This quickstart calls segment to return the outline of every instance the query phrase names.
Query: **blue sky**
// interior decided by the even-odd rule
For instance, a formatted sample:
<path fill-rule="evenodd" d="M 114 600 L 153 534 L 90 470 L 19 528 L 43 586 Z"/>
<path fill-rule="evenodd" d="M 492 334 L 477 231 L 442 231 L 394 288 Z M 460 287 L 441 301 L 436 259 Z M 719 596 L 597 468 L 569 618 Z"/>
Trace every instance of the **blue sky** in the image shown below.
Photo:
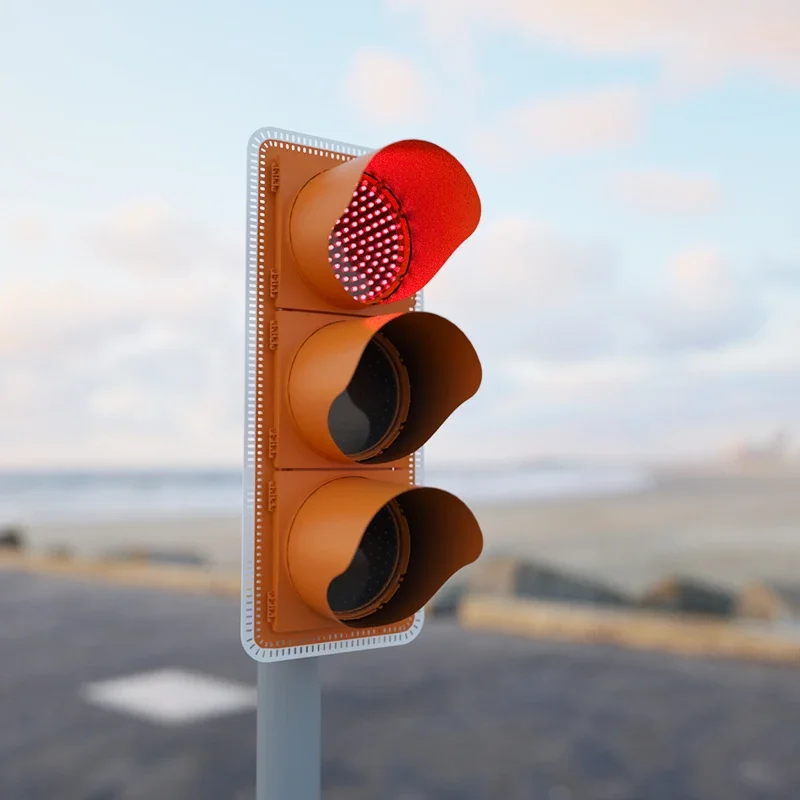
<path fill-rule="evenodd" d="M 268 124 L 374 147 L 405 137 L 429 138 L 453 151 L 472 173 L 484 201 L 481 228 L 430 286 L 426 303 L 461 324 L 477 344 L 486 369 L 483 391 L 449 423 L 429 449 L 434 459 L 456 459 L 476 444 L 487 457 L 550 454 L 665 457 L 713 453 L 800 422 L 800 223 L 800 9 L 784 0 L 683 2 L 610 0 L 601 7 L 587 0 L 554 5 L 536 0 L 399 0 L 279 6 L 242 0 L 225 4 L 142 2 L 134 4 L 36 2 L 9 4 L 0 15 L 0 464 L 234 463 L 238 460 L 245 146 L 251 131 Z"/>

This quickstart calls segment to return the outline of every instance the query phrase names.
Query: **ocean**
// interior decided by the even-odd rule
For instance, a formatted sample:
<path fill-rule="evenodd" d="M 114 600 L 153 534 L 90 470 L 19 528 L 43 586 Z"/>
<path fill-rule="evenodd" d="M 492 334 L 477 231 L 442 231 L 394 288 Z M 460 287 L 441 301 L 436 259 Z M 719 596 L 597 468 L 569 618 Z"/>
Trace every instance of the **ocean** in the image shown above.
<path fill-rule="evenodd" d="M 241 473 L 237 470 L 214 470 L 168 471 L 148 470 L 144 471 L 52 472 L 0 472 L 0 525 L 73 522 L 99 520 L 145 519 L 183 516 L 210 517 L 239 514 L 241 506 Z M 482 504 L 641 491 L 651 483 L 648 472 L 637 467 L 561 464 L 538 464 L 477 469 L 446 469 L 431 467 L 426 469 L 424 483 L 451 491 L 470 504 Z"/>

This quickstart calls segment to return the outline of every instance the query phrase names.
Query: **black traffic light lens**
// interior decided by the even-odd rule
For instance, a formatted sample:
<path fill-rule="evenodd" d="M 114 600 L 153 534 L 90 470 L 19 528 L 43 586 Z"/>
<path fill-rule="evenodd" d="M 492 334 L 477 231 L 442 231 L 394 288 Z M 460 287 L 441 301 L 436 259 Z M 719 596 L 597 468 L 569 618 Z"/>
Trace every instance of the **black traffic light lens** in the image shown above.
<path fill-rule="evenodd" d="M 328 421 L 331 437 L 344 454 L 357 461 L 366 460 L 378 454 L 394 440 L 407 412 L 409 391 L 407 374 L 398 353 L 385 337 L 377 333 L 369 342 L 347 387 L 333 402 L 329 412 Z"/>
<path fill-rule="evenodd" d="M 397 504 L 392 502 L 381 509 L 372 519 L 347 570 L 332 581 L 328 589 L 327 597 L 330 608 L 342 620 L 361 618 L 371 613 L 390 598 L 398 588 L 400 579 L 407 569 L 409 553 L 409 539 L 408 528 Z"/>

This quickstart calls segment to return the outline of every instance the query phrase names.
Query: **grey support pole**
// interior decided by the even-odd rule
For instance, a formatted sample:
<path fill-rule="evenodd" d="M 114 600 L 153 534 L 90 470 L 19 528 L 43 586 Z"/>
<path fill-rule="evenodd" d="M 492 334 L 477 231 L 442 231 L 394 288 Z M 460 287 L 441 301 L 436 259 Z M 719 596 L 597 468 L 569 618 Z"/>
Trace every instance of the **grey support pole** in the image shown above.
<path fill-rule="evenodd" d="M 258 664 L 258 676 L 256 800 L 321 800 L 321 693 L 318 656 L 295 660 Z"/>

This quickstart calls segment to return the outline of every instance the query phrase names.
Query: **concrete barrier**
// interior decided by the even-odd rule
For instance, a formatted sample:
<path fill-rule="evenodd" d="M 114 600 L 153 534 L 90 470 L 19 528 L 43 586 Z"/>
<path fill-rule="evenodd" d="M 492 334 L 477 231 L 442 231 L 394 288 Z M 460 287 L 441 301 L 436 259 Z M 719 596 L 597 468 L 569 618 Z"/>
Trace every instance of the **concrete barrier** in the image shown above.
<path fill-rule="evenodd" d="M 639 611 L 591 608 L 484 595 L 474 595 L 463 598 L 459 610 L 459 623 L 466 628 L 498 631 L 507 634 L 568 641 L 612 644 L 634 649 L 669 652 L 684 655 L 730 658 L 782 663 L 800 663 L 800 634 L 796 637 L 764 628 L 719 620 Z"/>
<path fill-rule="evenodd" d="M 510 635 L 578 642 L 611 644 L 634 649 L 669 652 L 684 655 L 728 658 L 791 664 L 800 663 L 800 633 L 795 637 L 760 626 L 700 617 L 624 609 L 600 608 L 492 595 L 468 595 L 461 598 L 457 613 L 459 624 L 468 629 L 490 630 Z M 0 553 L 0 570 L 52 575 L 60 578 L 96 581 L 120 586 L 236 597 L 240 595 L 240 575 L 191 567 L 135 562 L 91 561 L 30 554 Z"/>
<path fill-rule="evenodd" d="M 179 566 L 137 561 L 95 561 L 39 555 L 0 554 L 0 569 L 29 573 L 53 575 L 66 578 L 99 581 L 117 585 L 175 591 L 212 594 L 235 597 L 239 596 L 241 583 L 239 574 L 224 573 L 190 566 Z"/>
<path fill-rule="evenodd" d="M 0 551 L 18 552 L 25 550 L 25 538 L 21 530 L 13 527 L 4 527 L 0 529 Z"/>

